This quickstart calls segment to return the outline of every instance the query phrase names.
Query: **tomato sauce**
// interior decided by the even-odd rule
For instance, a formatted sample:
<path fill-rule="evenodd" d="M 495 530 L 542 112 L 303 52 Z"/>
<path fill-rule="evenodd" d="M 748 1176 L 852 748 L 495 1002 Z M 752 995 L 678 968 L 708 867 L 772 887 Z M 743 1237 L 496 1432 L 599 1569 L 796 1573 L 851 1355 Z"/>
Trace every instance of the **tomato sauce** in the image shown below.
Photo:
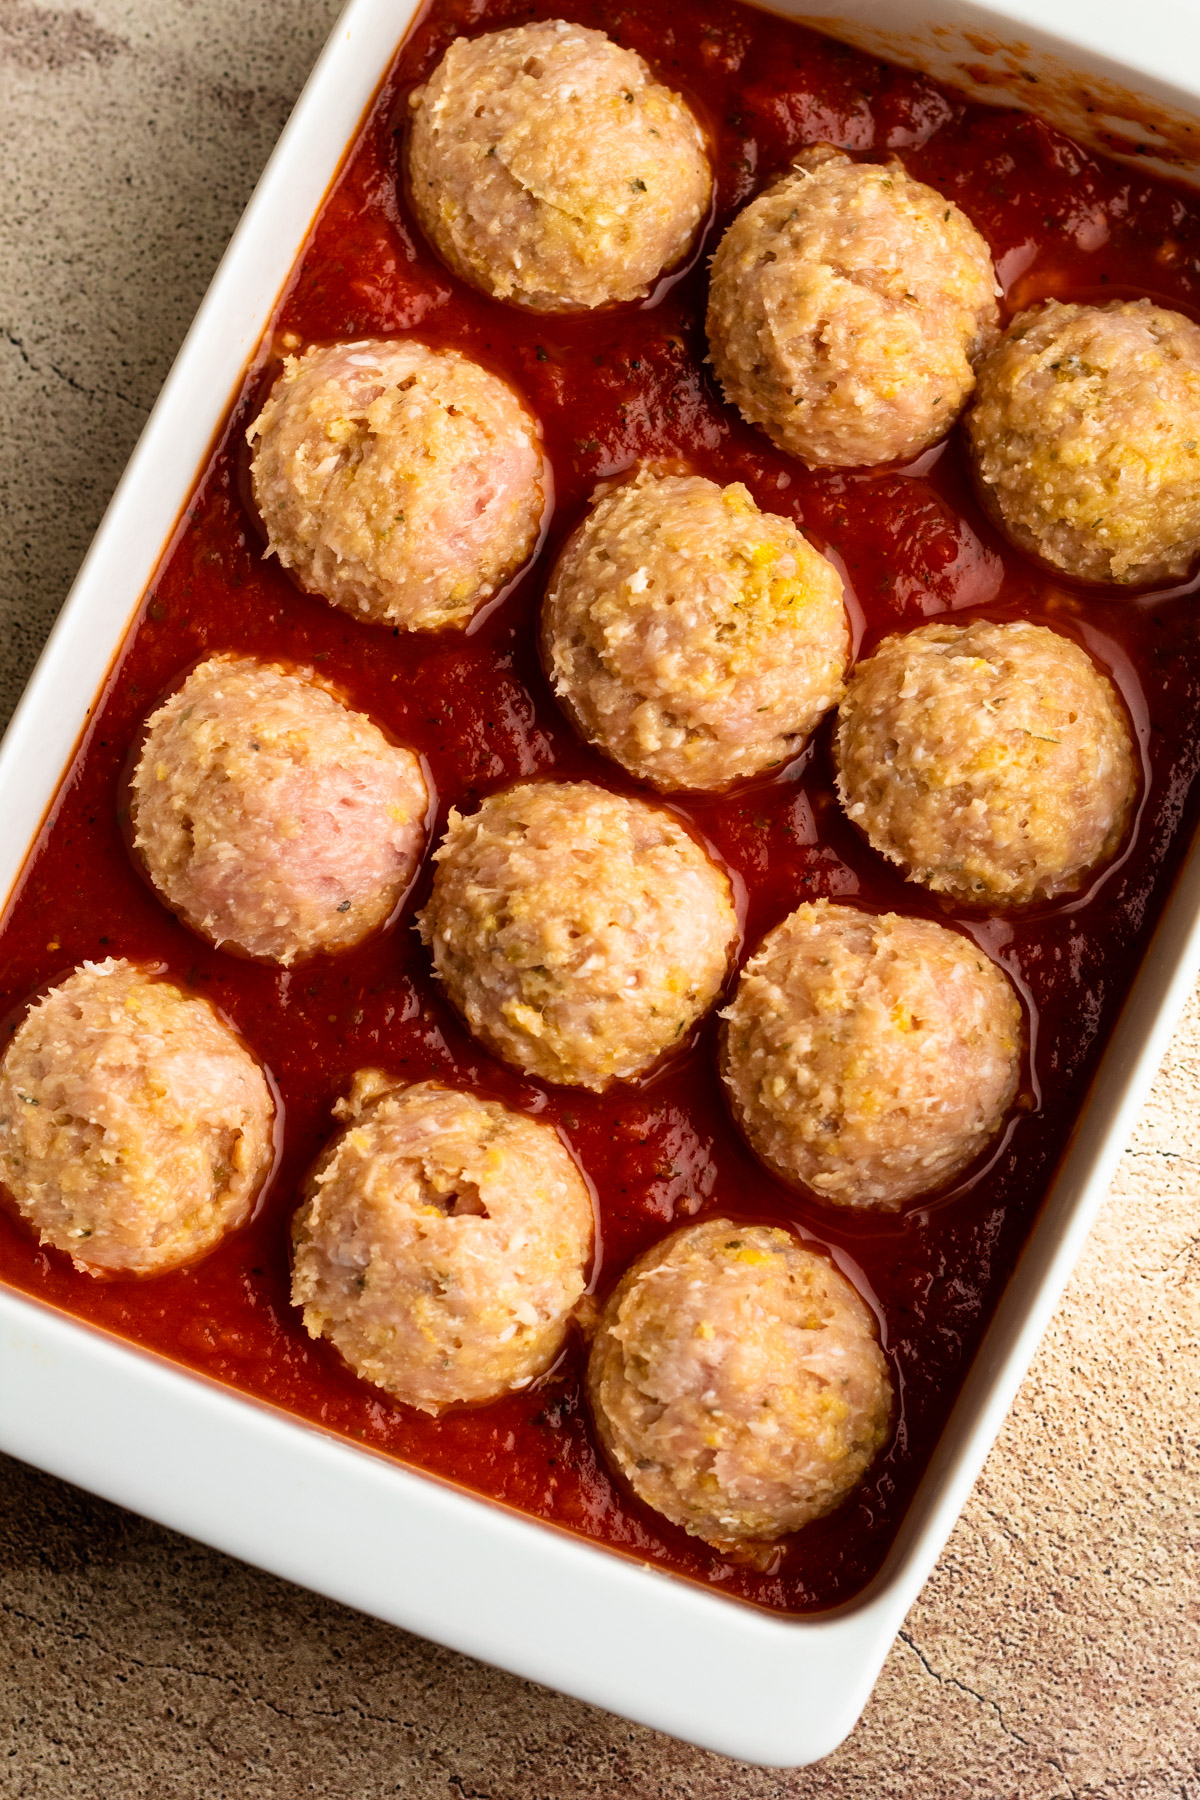
<path fill-rule="evenodd" d="M 703 358 L 706 260 L 729 218 L 806 143 L 825 139 L 877 158 L 891 151 L 965 209 L 991 242 L 1010 309 L 1049 294 L 1089 299 L 1147 293 L 1194 315 L 1200 308 L 1200 201 L 1168 184 L 1085 151 L 1033 116 L 973 105 L 941 86 L 729 0 L 575 0 L 543 7 L 506 0 L 435 0 L 404 44 L 322 209 L 260 354 L 159 569 L 9 911 L 0 944 L 0 1012 L 85 959 L 119 955 L 160 964 L 224 1009 L 273 1071 L 286 1107 L 283 1161 L 254 1223 L 197 1266 L 148 1281 L 92 1280 L 0 1211 L 0 1268 L 11 1287 L 306 1421 L 548 1522 L 769 1608 L 798 1614 L 845 1602 L 878 1571 L 1039 1206 L 1193 825 L 1200 757 L 1200 616 L 1189 594 L 1134 598 L 1088 593 L 1033 568 L 990 529 L 970 491 L 956 436 L 905 470 L 806 473 L 724 406 Z M 578 741 L 553 702 L 534 649 L 537 604 L 555 553 L 598 481 L 645 457 L 683 457 L 717 482 L 744 481 L 762 507 L 789 515 L 844 567 L 867 649 L 882 633 L 947 613 L 1030 618 L 1080 638 L 1115 676 L 1139 733 L 1146 780 L 1135 834 L 1121 861 L 1084 896 L 1007 921 L 957 915 L 888 870 L 847 824 L 833 797 L 826 727 L 796 765 L 727 797 L 679 800 L 678 808 L 746 881 L 749 946 L 801 900 L 824 895 L 962 923 L 1015 978 L 1028 1004 L 1033 1045 L 1023 1100 L 998 1150 L 952 1194 L 887 1217 L 850 1218 L 788 1191 L 756 1165 L 730 1124 L 715 1071 L 712 1020 L 684 1056 L 646 1081 L 599 1097 L 520 1080 L 471 1041 L 436 988 L 411 921 L 428 894 L 428 867 L 395 929 L 352 953 L 283 972 L 212 950 L 170 916 L 133 865 L 122 834 L 122 771 L 145 715 L 196 658 L 227 649 L 309 664 L 430 762 L 444 815 L 521 776 L 587 777 L 632 792 L 633 784 Z M 877 1307 L 901 1402 L 894 1439 L 840 1512 L 795 1536 L 766 1571 L 730 1562 L 649 1512 L 607 1473 L 582 1402 L 578 1342 L 534 1391 L 432 1420 L 389 1401 L 306 1336 L 288 1298 L 288 1223 L 304 1173 L 332 1132 L 331 1104 L 365 1065 L 477 1088 L 559 1124 L 598 1189 L 602 1229 L 601 1294 L 639 1252 L 676 1226 L 706 1215 L 785 1222 L 830 1250 Z M 469 291 L 443 269 L 414 226 L 398 177 L 408 94 L 455 35 L 564 12 L 639 51 L 696 105 L 713 134 L 719 200 L 703 251 L 644 306 L 571 318 L 523 316 Z M 286 344 L 404 332 L 463 350 L 511 379 L 544 421 L 557 504 L 540 557 L 468 635 L 407 636 L 359 623 L 299 591 L 263 549 L 246 490 L 244 435 Z"/>

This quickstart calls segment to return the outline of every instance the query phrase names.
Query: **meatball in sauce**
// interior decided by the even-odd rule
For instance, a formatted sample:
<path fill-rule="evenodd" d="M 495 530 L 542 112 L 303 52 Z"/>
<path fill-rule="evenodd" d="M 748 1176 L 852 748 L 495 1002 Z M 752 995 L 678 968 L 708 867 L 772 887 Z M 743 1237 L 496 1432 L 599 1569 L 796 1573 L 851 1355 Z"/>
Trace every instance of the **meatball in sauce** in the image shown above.
<path fill-rule="evenodd" d="M 836 1508 L 861 1480 L 887 1437 L 893 1403 L 892 1381 L 871 1311 L 846 1278 L 826 1259 L 783 1230 L 716 1219 L 679 1231 L 648 1251 L 626 1272 L 604 1309 L 590 1355 L 586 1384 L 601 1445 L 641 1500 L 690 1533 L 723 1550 L 763 1548 Z"/>
<path fill-rule="evenodd" d="M 727 400 L 783 450 L 811 467 L 877 465 L 912 458 L 947 434 L 973 389 L 975 364 L 997 332 L 997 278 L 987 244 L 957 205 L 908 175 L 900 163 L 859 164 L 826 145 L 802 152 L 789 172 L 742 211 L 725 233 L 713 261 L 707 323 L 711 357 Z"/>
<path fill-rule="evenodd" d="M 841 578 L 789 520 L 760 510 L 741 483 L 723 487 L 695 475 L 660 475 L 644 469 L 634 479 L 602 493 L 560 557 L 545 600 L 542 621 L 543 656 L 559 701 L 586 739 L 658 789 L 717 789 L 778 766 L 794 755 L 840 695 L 850 640 Z"/>
<path fill-rule="evenodd" d="M 437 850 L 433 894 L 419 921 L 436 973 L 473 1034 L 511 1066 L 549 1081 L 595 1089 L 639 1075 L 680 1044 L 714 1003 L 727 975 L 739 928 L 729 879 L 675 817 L 660 807 L 585 782 L 521 784 L 488 798 L 470 817 L 452 811 L 443 845 Z"/>
<path fill-rule="evenodd" d="M 965 626 L 937 622 L 885 640 L 856 670 L 839 711 L 835 743 L 838 794 L 849 817 L 878 852 L 900 866 L 909 878 L 954 901 L 994 909 L 1014 908 L 1072 893 L 1113 856 L 1125 836 L 1139 784 L 1130 725 L 1111 682 L 1076 642 L 1049 628 L 1024 621 L 994 623 L 978 618 Z"/>
<path fill-rule="evenodd" d="M 709 207 L 713 185 L 704 133 L 683 99 L 655 80 L 643 59 L 596 30 L 553 19 L 454 41 L 426 84 L 413 93 L 408 167 L 411 201 L 428 238 L 455 274 L 495 298 L 545 313 L 589 309 L 644 297 L 661 274 L 683 260 Z"/>
<path fill-rule="evenodd" d="M 1117 585 L 1164 583 L 1185 578 L 1200 555 L 1200 324 L 1144 299 L 1098 306 L 1050 302 L 1019 314 L 980 367 L 977 392 L 966 421 L 966 438 L 980 497 L 993 519 L 1015 544 L 1042 563 L 1079 581 Z"/>
<path fill-rule="evenodd" d="M 420 760 L 412 751 L 393 745 L 370 720 L 344 706 L 306 671 L 294 672 L 248 658 L 225 656 L 207 660 L 152 717 L 130 786 L 134 848 L 164 901 L 208 942 L 279 964 L 353 946 L 384 924 L 413 880 L 423 852 L 430 798 Z"/>
<path fill-rule="evenodd" d="M 311 1336 L 329 1338 L 355 1373 L 411 1406 L 433 1414 L 450 1404 L 477 1403 L 528 1385 L 552 1363 L 562 1344 L 572 1310 L 583 1293 L 593 1249 L 594 1205 L 584 1179 L 553 1128 L 496 1104 L 430 1081 L 407 1087 L 365 1070 L 335 1111 L 346 1125 L 319 1163 L 293 1227 L 292 1297 Z"/>
<path fill-rule="evenodd" d="M 13 1035 L 0 1065 L 0 1172 L 9 1195 L 42 1242 L 68 1254 L 80 1270 L 94 1274 L 154 1275 L 196 1261 L 246 1223 L 273 1163 L 276 1105 L 267 1078 L 253 1055 L 207 1001 L 124 960 L 85 964 L 34 1003 Z"/>
<path fill-rule="evenodd" d="M 1021 1007 L 1008 977 L 969 938 L 935 922 L 820 902 L 802 904 L 764 939 L 745 967 L 725 1019 L 722 1076 L 735 1118 L 756 1154 L 785 1180 L 801 1184 L 831 1205 L 884 1212 L 943 1188 L 978 1157 L 998 1133 L 1017 1092 L 1023 1037 Z"/>
<path fill-rule="evenodd" d="M 303 587 L 357 617 L 405 630 L 459 628 L 522 567 L 537 543 L 546 499 L 547 476 L 539 427 L 511 386 L 461 353 L 405 339 L 336 344 L 289 358 L 247 436 L 252 447 L 251 484 L 270 551 Z"/>

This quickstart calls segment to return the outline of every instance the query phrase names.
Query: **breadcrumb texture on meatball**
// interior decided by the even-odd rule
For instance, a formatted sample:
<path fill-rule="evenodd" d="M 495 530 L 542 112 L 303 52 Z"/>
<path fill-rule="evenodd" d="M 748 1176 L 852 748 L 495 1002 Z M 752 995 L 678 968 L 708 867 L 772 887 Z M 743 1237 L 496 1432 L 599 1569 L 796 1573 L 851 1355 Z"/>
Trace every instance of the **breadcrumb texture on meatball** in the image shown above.
<path fill-rule="evenodd" d="M 1200 554 L 1200 325 L 1144 299 L 1097 306 L 1051 302 L 1019 314 L 980 367 L 976 395 L 965 425 L 979 493 L 993 519 L 1017 546 L 1043 563 L 1085 582 L 1139 585 L 1185 577 Z"/>
<path fill-rule="evenodd" d="M 995 334 L 998 318 L 996 278 L 988 245 L 964 214 L 944 196 L 908 175 L 900 163 L 860 164 L 825 145 L 799 155 L 790 171 L 742 211 L 725 232 L 713 261 L 707 323 L 712 360 L 727 400 L 786 452 L 812 467 L 876 465 L 913 457 L 949 431 L 975 385 L 974 365 Z"/>
<path fill-rule="evenodd" d="M 660 475 L 646 470 L 600 496 L 560 557 L 543 612 L 543 653 L 557 696 L 583 736 L 639 777 L 662 789 L 718 789 L 781 763 L 796 752 L 841 694 L 850 641 L 841 578 L 788 519 L 760 511 L 742 484 L 723 487 L 696 475 Z"/>
<path fill-rule="evenodd" d="M 412 1406 L 433 1414 L 450 1404 L 483 1401 L 526 1386 L 549 1366 L 561 1348 L 572 1309 L 583 1293 L 593 1244 L 594 1214 L 588 1186 L 553 1128 L 494 1103 L 429 1082 L 403 1087 L 374 1071 L 362 1071 L 336 1112 L 346 1125 L 319 1163 L 294 1223 L 292 1297 L 311 1336 L 327 1338 L 358 1375 Z"/>
<path fill-rule="evenodd" d="M 595 1090 L 642 1073 L 676 1044 L 716 1000 L 727 973 L 739 929 L 728 878 L 673 816 L 654 804 L 617 795 L 589 783 L 540 782 L 516 786 L 489 798 L 469 818 L 451 811 L 431 896 L 419 922 L 437 973 L 472 1032 L 498 1057 L 532 1076 Z"/>
<path fill-rule="evenodd" d="M 886 640 L 855 670 L 839 712 L 835 743 L 838 793 L 848 815 L 877 851 L 931 890 L 974 905 L 1011 908 L 1077 890 L 1089 873 L 1111 859 L 1126 833 L 1139 781 L 1129 725 L 1112 684 L 1077 643 L 1048 628 L 1023 621 L 995 623 L 977 619 L 965 626 L 937 622 Z"/>
<path fill-rule="evenodd" d="M 1000 1128 L 1017 1092 L 1023 1036 L 1021 1008 L 1007 976 L 966 937 L 937 923 L 820 902 L 802 904 L 767 936 L 744 968 L 733 1002 L 724 1014 L 723 1079 L 735 1117 L 755 1152 L 776 1172 L 838 1206 L 886 1211 L 943 1187 L 978 1157 Z"/>
<path fill-rule="evenodd" d="M 414 339 L 366 341 L 314 348 L 288 359 L 250 432 L 252 487 L 270 550 L 304 588 L 359 617 L 413 631 L 461 626 L 518 571 L 536 545 L 545 501 L 545 467 L 539 427 L 509 384 L 456 351 L 432 349 Z"/>
<path fill-rule="evenodd" d="M 656 1246 L 629 1269 L 605 1306 L 589 1359 L 586 1385 L 604 1451 L 642 1500 L 667 1518 L 718 1548 L 770 1543 L 837 1508 L 863 1477 L 889 1434 L 893 1388 L 873 1316 L 854 1288 L 823 1256 L 807 1249 L 788 1231 L 717 1220 L 684 1229 Z"/>
<path fill-rule="evenodd" d="M 43 1244 L 66 1252 L 81 1271 L 152 1275 L 195 1261 L 248 1221 L 257 1195 L 273 1163 L 275 1104 L 262 1067 L 207 1002 L 121 959 L 83 965 L 34 1004 L 12 1038 L 0 1066 L 0 1179 Z"/>
<path fill-rule="evenodd" d="M 420 761 L 412 751 L 393 745 L 369 719 L 343 705 L 304 671 L 294 672 L 247 658 L 217 657 L 201 665 L 151 718 L 130 791 L 135 846 L 164 901 L 210 942 L 281 963 L 355 945 L 386 921 L 414 877 L 424 844 L 429 795 Z"/>
<path fill-rule="evenodd" d="M 466 281 L 499 299 L 539 311 L 587 309 L 640 298 L 686 254 L 709 207 L 713 185 L 704 132 L 683 99 L 656 81 L 640 56 L 613 43 L 604 33 L 560 20 L 531 23 L 452 43 L 428 82 L 413 93 L 408 165 L 412 201 L 422 227 L 450 268 Z"/>

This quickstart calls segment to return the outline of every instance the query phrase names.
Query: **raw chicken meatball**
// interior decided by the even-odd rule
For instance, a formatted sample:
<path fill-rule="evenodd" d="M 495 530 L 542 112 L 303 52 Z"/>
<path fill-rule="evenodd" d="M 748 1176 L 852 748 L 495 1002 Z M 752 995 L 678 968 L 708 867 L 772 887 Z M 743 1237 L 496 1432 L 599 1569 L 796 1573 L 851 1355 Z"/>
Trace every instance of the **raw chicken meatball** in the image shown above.
<path fill-rule="evenodd" d="M 719 788 L 792 757 L 839 696 L 850 644 L 841 579 L 788 519 L 760 512 L 742 484 L 722 487 L 700 477 L 643 473 L 603 494 L 564 550 L 545 600 L 542 650 L 557 695 L 582 735 L 637 776 L 662 789 Z"/>
<path fill-rule="evenodd" d="M 965 626 L 937 622 L 886 640 L 856 669 L 840 710 L 835 743 L 838 793 L 848 814 L 878 852 L 899 865 L 909 878 L 959 901 L 991 907 L 1019 906 L 1076 890 L 1092 870 L 1110 859 L 1124 837 L 1137 789 L 1137 771 L 1128 723 L 1112 685 L 1078 644 L 1054 631 L 1023 621 L 1000 623 L 977 620 Z"/>
<path fill-rule="evenodd" d="M 553 1128 L 497 1104 L 429 1082 L 404 1087 L 373 1071 L 363 1071 L 335 1113 L 348 1124 L 320 1161 L 294 1225 L 292 1297 L 311 1336 L 328 1338 L 358 1375 L 410 1405 L 431 1413 L 453 1403 L 485 1401 L 527 1385 L 550 1365 L 562 1344 L 572 1309 L 583 1293 L 595 1234 L 593 1206 L 586 1182 Z"/>
<path fill-rule="evenodd" d="M 470 1029 L 493 1053 L 529 1075 L 598 1090 L 643 1072 L 678 1043 L 718 997 L 739 931 L 729 880 L 673 815 L 647 802 L 622 797 L 588 783 L 541 782 L 516 786 L 491 797 L 470 818 L 451 811 L 430 900 L 419 922 L 437 973 Z"/>
<path fill-rule="evenodd" d="M 270 549 L 305 589 L 358 616 L 411 631 L 462 626 L 526 561 L 537 542 L 545 501 L 545 467 L 538 425 L 508 384 L 454 350 L 435 350 L 411 339 L 338 344 L 290 357 L 247 437 L 254 449 L 251 481 Z"/>
<path fill-rule="evenodd" d="M 199 666 L 152 718 L 130 790 L 135 847 L 165 903 L 211 943 L 279 963 L 352 946 L 385 922 L 412 881 L 423 851 L 429 796 L 419 758 L 390 742 L 368 718 L 347 708 L 314 681 L 310 670 L 295 673 L 250 659 L 222 655 Z"/>
<path fill-rule="evenodd" d="M 890 915 L 876 916 L 822 900 L 801 905 L 766 937 L 743 970 L 733 1002 L 724 1014 L 723 1079 L 735 1117 L 755 1152 L 775 1172 L 837 1206 L 892 1212 L 907 1200 L 940 1189 L 977 1158 L 998 1131 L 1017 1092 L 1023 1036 L 1020 1005 L 1007 976 L 966 937 L 932 921 Z"/>
<path fill-rule="evenodd" d="M 599 1437 L 607 1454 L 644 1503 L 717 1548 L 765 1545 L 836 1509 L 866 1473 L 888 1434 L 894 1392 L 873 1316 L 852 1285 L 821 1255 L 806 1248 L 788 1231 L 718 1219 L 681 1230 L 649 1251 L 627 1272 L 605 1307 L 589 1360 L 587 1386 Z"/>
<path fill-rule="evenodd" d="M 977 394 L 965 424 L 980 497 L 996 522 L 1017 546 L 1048 566 L 1088 583 L 1141 584 L 1182 579 L 1200 555 L 1200 326 L 1182 315 L 1142 300 L 1096 306 L 1050 302 L 1016 316 L 1004 337 L 980 365 Z"/>
<path fill-rule="evenodd" d="M 711 356 L 727 399 L 784 450 L 810 466 L 876 465 L 913 457 L 949 431 L 975 385 L 974 365 L 994 335 L 998 318 L 996 278 L 988 246 L 964 214 L 935 190 L 911 178 L 899 163 L 859 164 L 824 145 L 803 153 L 785 176 L 737 215 L 714 257 L 708 314 Z"/>
<path fill-rule="evenodd" d="M 274 1160 L 275 1102 L 261 1066 L 209 1003 L 124 960 L 86 963 L 34 1004 L 12 1037 L 0 1066 L 0 1179 L 43 1244 L 67 1253 L 82 1272 L 152 1275 L 198 1260 L 247 1221 Z"/>
<path fill-rule="evenodd" d="M 451 270 L 495 298 L 543 312 L 585 309 L 643 297 L 663 271 L 683 260 L 710 205 L 712 179 L 703 131 L 683 100 L 657 81 L 639 56 L 614 44 L 604 33 L 560 20 L 531 23 L 452 43 L 428 82 L 413 93 L 408 168 L 412 201 L 422 227 Z"/>

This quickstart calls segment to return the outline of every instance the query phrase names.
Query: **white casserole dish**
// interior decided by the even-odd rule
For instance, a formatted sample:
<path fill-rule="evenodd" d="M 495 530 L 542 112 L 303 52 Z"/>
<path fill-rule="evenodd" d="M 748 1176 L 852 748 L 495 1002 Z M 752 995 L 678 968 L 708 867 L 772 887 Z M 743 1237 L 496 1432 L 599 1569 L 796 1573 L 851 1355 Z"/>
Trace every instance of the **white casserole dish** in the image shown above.
<path fill-rule="evenodd" d="M 534 1523 L 342 1443 L 0 1288 L 0 1448 L 266 1569 L 439 1641 L 730 1756 L 788 1766 L 826 1756 L 854 1725 L 899 1625 L 934 1563 L 990 1447 L 1067 1279 L 1200 966 L 1200 858 L 1190 855 L 1101 1066 L 1072 1145 L 884 1569 L 859 1600 L 819 1619 L 774 1617 Z M 0 751 L 0 892 L 11 888 L 124 634 L 341 157 L 414 11 L 408 0 L 351 0 L 280 141 L 167 382 Z M 1144 0 L 1139 8 L 1042 0 L 1036 31 L 1019 5 L 1000 11 L 942 0 L 922 5 L 918 29 L 904 0 L 858 0 L 851 10 L 802 4 L 780 10 L 995 100 L 1027 99 L 1058 124 L 1101 146 L 1113 125 L 1178 158 L 1200 134 L 1200 21 L 1173 0 Z"/>

